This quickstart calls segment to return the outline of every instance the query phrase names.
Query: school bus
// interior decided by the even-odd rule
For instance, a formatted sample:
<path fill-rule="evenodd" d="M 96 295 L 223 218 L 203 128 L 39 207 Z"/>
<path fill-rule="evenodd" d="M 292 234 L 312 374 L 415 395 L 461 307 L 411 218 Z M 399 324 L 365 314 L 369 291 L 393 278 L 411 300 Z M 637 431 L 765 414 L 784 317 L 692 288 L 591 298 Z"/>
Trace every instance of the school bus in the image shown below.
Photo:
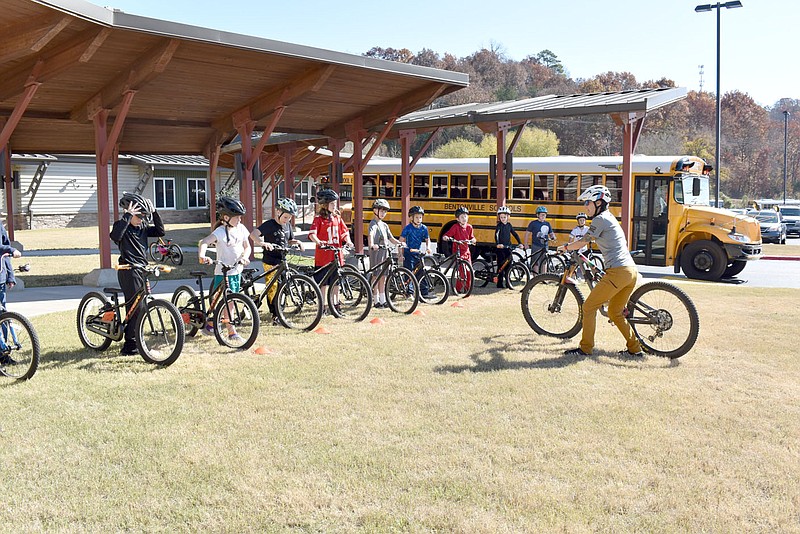
<path fill-rule="evenodd" d="M 674 266 L 676 273 L 682 270 L 690 278 L 713 280 L 736 275 L 744 269 L 746 262 L 761 256 L 761 237 L 758 223 L 753 219 L 710 207 L 708 165 L 702 159 L 691 156 L 637 156 L 632 157 L 631 219 L 629 241 L 631 249 L 642 251 L 634 258 L 641 265 Z M 558 156 L 538 158 L 515 157 L 506 195 L 512 223 L 521 236 L 540 205 L 548 209 L 548 218 L 559 242 L 564 242 L 576 224 L 575 216 L 585 208 L 576 198 L 590 185 L 603 184 L 612 192 L 610 210 L 619 220 L 622 212 L 622 157 L 592 157 Z M 424 221 L 431 233 L 431 239 L 441 242 L 441 236 L 455 223 L 454 212 L 460 205 L 468 208 L 478 243 L 473 257 L 494 248 L 494 231 L 497 220 L 496 185 L 490 173 L 488 159 L 423 159 L 414 167 L 410 181 L 411 205 L 420 205 L 425 211 Z M 385 198 L 393 207 L 386 219 L 394 235 L 400 235 L 400 208 L 401 160 L 387 158 L 370 160 L 363 174 L 364 236 L 372 216 L 371 207 L 374 198 Z M 344 174 L 340 189 L 343 200 L 351 199 L 353 174 Z M 352 219 L 352 206 L 343 204 L 343 215 L 348 224 Z"/>

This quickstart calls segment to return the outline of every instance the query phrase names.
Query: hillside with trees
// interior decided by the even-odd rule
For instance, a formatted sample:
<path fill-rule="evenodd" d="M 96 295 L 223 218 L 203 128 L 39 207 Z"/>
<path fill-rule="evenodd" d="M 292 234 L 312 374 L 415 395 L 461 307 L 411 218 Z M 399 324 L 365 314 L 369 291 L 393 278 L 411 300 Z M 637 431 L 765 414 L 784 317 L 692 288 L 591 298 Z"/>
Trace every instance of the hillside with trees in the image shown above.
<path fill-rule="evenodd" d="M 498 46 L 461 58 L 424 49 L 415 54 L 408 50 L 374 47 L 363 55 L 401 62 L 469 73 L 471 86 L 436 100 L 431 107 L 443 107 L 474 102 L 480 103 L 522 99 L 551 94 L 565 94 L 631 90 L 675 86 L 674 81 L 664 78 L 640 82 L 629 72 L 604 72 L 587 79 L 573 79 L 553 51 L 543 50 L 520 61 L 507 58 Z M 783 194 L 784 110 L 789 111 L 787 196 L 800 199 L 800 100 L 785 98 L 768 107 L 759 106 L 748 94 L 735 90 L 722 95 L 721 105 L 723 128 L 721 154 L 721 190 L 723 195 L 740 199 L 781 198 Z M 687 98 L 648 115 L 636 152 L 653 155 L 682 154 L 697 155 L 712 163 L 715 159 L 714 146 L 715 95 L 708 92 L 689 91 Z M 586 116 L 582 117 L 536 121 L 532 123 L 525 152 L 517 151 L 518 155 L 615 155 L 622 145 L 621 129 L 608 116 Z M 495 152 L 496 141 L 473 126 L 444 129 L 428 151 L 438 157 L 484 156 Z M 399 156 L 399 144 L 390 142 L 385 146 L 387 155 Z"/>

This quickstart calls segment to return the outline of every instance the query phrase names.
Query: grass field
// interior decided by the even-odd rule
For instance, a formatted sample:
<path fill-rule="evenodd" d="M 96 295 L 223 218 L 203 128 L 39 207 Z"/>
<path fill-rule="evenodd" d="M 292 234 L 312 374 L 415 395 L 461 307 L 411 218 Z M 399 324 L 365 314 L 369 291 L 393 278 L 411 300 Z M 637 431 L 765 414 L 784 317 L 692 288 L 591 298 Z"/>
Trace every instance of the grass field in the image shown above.
<path fill-rule="evenodd" d="M 45 358 L 33 381 L 17 384 L 0 381 L 0 400 L 6 413 L 0 425 L 1 522 L 14 531 L 209 531 L 376 532 L 394 531 L 519 532 L 561 531 L 752 532 L 799 531 L 800 515 L 800 374 L 792 332 L 800 320 L 797 291 L 684 283 L 701 315 L 701 336 L 693 352 L 673 362 L 653 357 L 635 361 L 617 358 L 622 339 L 612 326 L 599 320 L 597 355 L 583 359 L 564 358 L 562 351 L 576 344 L 536 336 L 522 320 L 517 293 L 483 293 L 464 300 L 464 308 L 424 307 L 425 316 L 398 316 L 382 310 L 371 314 L 386 320 L 384 325 L 341 323 L 327 317 L 322 323 L 332 334 L 296 333 L 266 326 L 257 344 L 273 351 L 265 355 L 229 352 L 207 338 L 192 338 L 175 366 L 159 370 L 134 357 L 119 357 L 117 345 L 103 355 L 82 350 L 76 337 L 72 312 L 34 318 L 45 348 Z"/>
<path fill-rule="evenodd" d="M 75 228 L 54 228 L 30 230 L 19 230 L 15 232 L 15 239 L 23 245 L 26 250 L 84 249 L 99 249 L 99 236 L 97 227 L 77 227 Z M 205 223 L 194 223 L 190 224 L 165 224 L 166 236 L 183 247 L 187 246 L 196 247 L 199 240 L 206 236 L 210 233 L 210 226 Z"/>

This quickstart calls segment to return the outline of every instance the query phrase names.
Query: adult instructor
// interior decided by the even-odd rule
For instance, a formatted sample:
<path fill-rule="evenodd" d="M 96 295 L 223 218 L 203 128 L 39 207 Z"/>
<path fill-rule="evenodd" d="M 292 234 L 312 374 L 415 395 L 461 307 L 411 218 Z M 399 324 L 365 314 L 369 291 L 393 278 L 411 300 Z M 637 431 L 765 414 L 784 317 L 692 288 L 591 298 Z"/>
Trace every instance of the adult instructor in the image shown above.
<path fill-rule="evenodd" d="M 633 330 L 623 314 L 624 310 L 637 282 L 638 272 L 630 252 L 621 226 L 614 216 L 607 210 L 612 196 L 606 186 L 594 185 L 585 190 L 577 199 L 584 201 L 587 214 L 591 221 L 591 226 L 584 236 L 572 242 L 558 247 L 559 251 L 577 250 L 593 241 L 598 245 L 606 267 L 605 274 L 595 286 L 583 305 L 582 335 L 579 347 L 564 352 L 570 356 L 589 356 L 593 353 L 597 311 L 608 301 L 608 316 L 622 334 L 626 341 L 626 349 L 618 353 L 623 356 L 640 357 L 644 355 L 641 345 Z"/>

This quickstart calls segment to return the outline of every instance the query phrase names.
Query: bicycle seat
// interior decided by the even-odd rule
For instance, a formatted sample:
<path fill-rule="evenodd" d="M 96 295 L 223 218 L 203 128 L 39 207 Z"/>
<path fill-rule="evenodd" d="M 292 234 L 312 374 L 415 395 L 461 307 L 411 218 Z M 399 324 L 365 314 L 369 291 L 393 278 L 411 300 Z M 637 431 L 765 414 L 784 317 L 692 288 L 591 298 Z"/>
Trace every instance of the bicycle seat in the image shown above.
<path fill-rule="evenodd" d="M 204 271 L 191 271 L 190 274 L 190 276 L 197 277 L 201 277 L 206 276 L 209 274 Z"/>
<path fill-rule="evenodd" d="M 115 295 L 122 294 L 123 290 L 119 288 L 104 288 L 104 292 L 111 295 Z"/>
<path fill-rule="evenodd" d="M 252 275 L 258 272 L 258 270 L 253 268 L 244 268 L 241 274 L 245 276 Z"/>

